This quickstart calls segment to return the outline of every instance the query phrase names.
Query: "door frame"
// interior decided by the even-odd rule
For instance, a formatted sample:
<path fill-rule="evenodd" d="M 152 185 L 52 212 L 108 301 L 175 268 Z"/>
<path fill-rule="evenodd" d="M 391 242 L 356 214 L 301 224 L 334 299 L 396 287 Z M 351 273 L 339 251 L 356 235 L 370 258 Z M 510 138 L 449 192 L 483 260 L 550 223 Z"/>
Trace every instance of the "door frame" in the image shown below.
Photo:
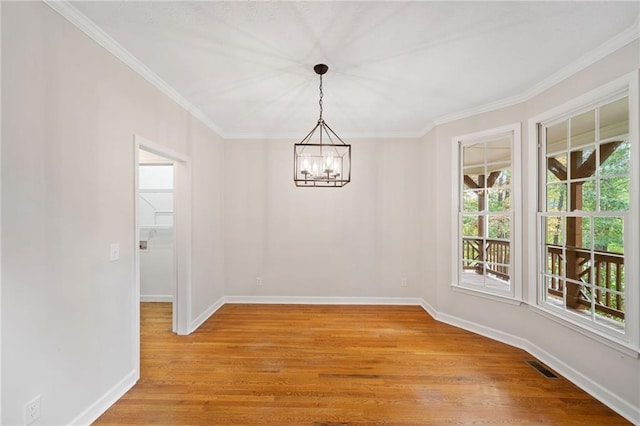
<path fill-rule="evenodd" d="M 174 171 L 173 207 L 174 215 L 174 236 L 173 241 L 174 275 L 173 314 L 172 331 L 180 335 L 190 334 L 189 320 L 191 316 L 191 240 L 192 236 L 191 209 L 192 183 L 192 162 L 190 157 L 171 149 L 149 140 L 135 133 L 133 142 L 134 190 L 134 272 L 135 276 L 134 299 L 134 352 L 137 377 L 140 378 L 140 258 L 139 247 L 140 241 L 138 213 L 139 209 L 139 150 L 141 149 L 166 158 L 173 161 Z"/>

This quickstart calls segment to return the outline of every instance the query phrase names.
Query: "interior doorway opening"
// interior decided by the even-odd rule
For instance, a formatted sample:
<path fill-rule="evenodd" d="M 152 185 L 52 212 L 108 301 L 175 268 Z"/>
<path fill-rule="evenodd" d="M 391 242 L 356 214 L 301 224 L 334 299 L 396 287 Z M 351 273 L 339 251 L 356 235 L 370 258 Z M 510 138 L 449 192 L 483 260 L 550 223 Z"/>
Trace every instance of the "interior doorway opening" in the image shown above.
<path fill-rule="evenodd" d="M 133 328 L 134 363 L 138 380 L 140 376 L 140 322 L 141 300 L 171 301 L 172 321 L 171 329 L 175 334 L 186 335 L 192 331 L 190 293 L 191 295 L 191 161 L 190 157 L 134 134 L 134 195 L 134 262 L 135 286 L 132 310 L 134 319 Z M 163 290 L 149 290 L 141 280 L 141 265 L 146 259 L 141 259 L 146 241 L 146 250 L 150 250 L 156 242 L 165 247 L 164 259 L 168 259 L 166 252 L 170 249 L 169 273 L 165 267 L 162 273 L 170 284 Z M 167 165 L 172 168 L 172 178 L 168 177 L 168 173 L 159 181 L 151 178 L 151 184 L 146 173 L 157 174 L 163 166 L 168 170 Z M 161 242 L 161 233 L 167 234 L 171 231 L 172 239 L 170 244 L 166 234 Z M 172 196 L 169 203 L 167 195 L 170 191 Z M 145 222 L 141 224 L 140 215 L 144 217 Z M 148 170 L 140 171 L 148 165 Z M 171 288 L 169 295 L 165 289 Z"/>
<path fill-rule="evenodd" d="M 138 203 L 137 218 L 138 222 L 140 287 L 140 301 L 150 303 L 170 303 L 172 314 L 175 310 L 174 306 L 176 281 L 174 247 L 174 161 L 165 157 L 140 148 L 138 154 Z M 172 331 L 176 332 L 175 314 L 173 322 Z"/>

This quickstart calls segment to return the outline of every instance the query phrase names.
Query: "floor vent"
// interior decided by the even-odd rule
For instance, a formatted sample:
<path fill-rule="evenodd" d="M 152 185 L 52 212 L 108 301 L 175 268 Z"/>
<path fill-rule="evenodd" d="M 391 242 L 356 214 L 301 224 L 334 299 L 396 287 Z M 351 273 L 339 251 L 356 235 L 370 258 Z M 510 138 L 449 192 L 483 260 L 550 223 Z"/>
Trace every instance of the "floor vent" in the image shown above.
<path fill-rule="evenodd" d="M 549 369 L 543 364 L 538 361 L 534 360 L 529 360 L 525 362 L 529 363 L 528 364 L 539 372 L 546 377 L 552 379 L 557 379 L 558 377 L 554 372 Z"/>
<path fill-rule="evenodd" d="M 348 423 L 339 423 L 331 422 L 327 423 L 321 422 L 314 422 L 314 426 L 349 426 Z"/>

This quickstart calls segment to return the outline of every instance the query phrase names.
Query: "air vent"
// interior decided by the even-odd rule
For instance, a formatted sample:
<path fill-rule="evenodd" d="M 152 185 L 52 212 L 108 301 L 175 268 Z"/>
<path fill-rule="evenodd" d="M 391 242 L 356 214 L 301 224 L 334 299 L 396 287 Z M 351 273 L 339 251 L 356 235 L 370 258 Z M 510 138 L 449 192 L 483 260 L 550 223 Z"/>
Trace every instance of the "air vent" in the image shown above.
<path fill-rule="evenodd" d="M 326 423 L 324 422 L 316 422 L 315 421 L 314 426 L 349 426 L 348 423 L 343 423 L 337 422 L 339 423 L 331 422 Z"/>
<path fill-rule="evenodd" d="M 556 379 L 560 377 L 557 375 L 543 364 L 536 360 L 527 360 L 526 362 L 540 373 L 546 377 L 550 379 Z"/>

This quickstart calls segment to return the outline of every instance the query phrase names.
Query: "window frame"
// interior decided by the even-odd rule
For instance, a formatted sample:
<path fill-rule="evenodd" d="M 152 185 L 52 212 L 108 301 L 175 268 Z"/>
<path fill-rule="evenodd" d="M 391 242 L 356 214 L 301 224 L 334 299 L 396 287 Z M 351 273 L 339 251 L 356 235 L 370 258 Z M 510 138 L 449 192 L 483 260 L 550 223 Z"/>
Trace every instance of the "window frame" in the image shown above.
<path fill-rule="evenodd" d="M 471 133 L 452 137 L 452 169 L 453 173 L 452 186 L 452 215 L 454 219 L 452 229 L 452 281 L 451 285 L 454 290 L 489 299 L 514 304 L 520 304 L 523 296 L 521 258 L 522 225 L 521 178 L 522 174 L 521 147 L 522 124 L 520 122 Z M 510 262 L 510 276 L 509 291 L 493 291 L 485 286 L 481 287 L 468 284 L 462 281 L 462 232 L 461 224 L 463 212 L 462 203 L 462 198 L 464 191 L 464 183 L 462 179 L 463 164 L 462 147 L 469 144 L 486 142 L 492 139 L 510 134 L 511 140 L 511 183 L 510 187 L 511 195 L 511 232 L 509 240 Z"/>
<path fill-rule="evenodd" d="M 529 236 L 527 245 L 528 253 L 528 283 L 527 301 L 533 310 L 563 325 L 628 354 L 638 355 L 640 339 L 639 272 L 638 261 L 640 236 L 638 223 L 640 215 L 640 170 L 639 111 L 639 72 L 635 71 L 529 119 L 528 124 L 528 178 L 527 193 L 537 195 L 529 200 L 527 232 Z M 544 193 L 546 186 L 546 156 L 542 144 L 544 140 L 541 129 L 622 98 L 627 96 L 629 100 L 629 131 L 628 135 L 630 152 L 629 177 L 629 192 L 632 196 L 628 212 L 615 212 L 615 216 L 625 216 L 625 247 L 624 251 L 625 267 L 625 329 L 623 333 L 599 325 L 593 321 L 583 320 L 574 314 L 552 307 L 544 298 L 545 286 L 543 274 L 545 258 L 542 253 L 545 242 L 541 225 L 543 216 L 547 215 Z M 564 213 L 568 216 L 579 216 L 581 212 L 568 209 Z"/>

